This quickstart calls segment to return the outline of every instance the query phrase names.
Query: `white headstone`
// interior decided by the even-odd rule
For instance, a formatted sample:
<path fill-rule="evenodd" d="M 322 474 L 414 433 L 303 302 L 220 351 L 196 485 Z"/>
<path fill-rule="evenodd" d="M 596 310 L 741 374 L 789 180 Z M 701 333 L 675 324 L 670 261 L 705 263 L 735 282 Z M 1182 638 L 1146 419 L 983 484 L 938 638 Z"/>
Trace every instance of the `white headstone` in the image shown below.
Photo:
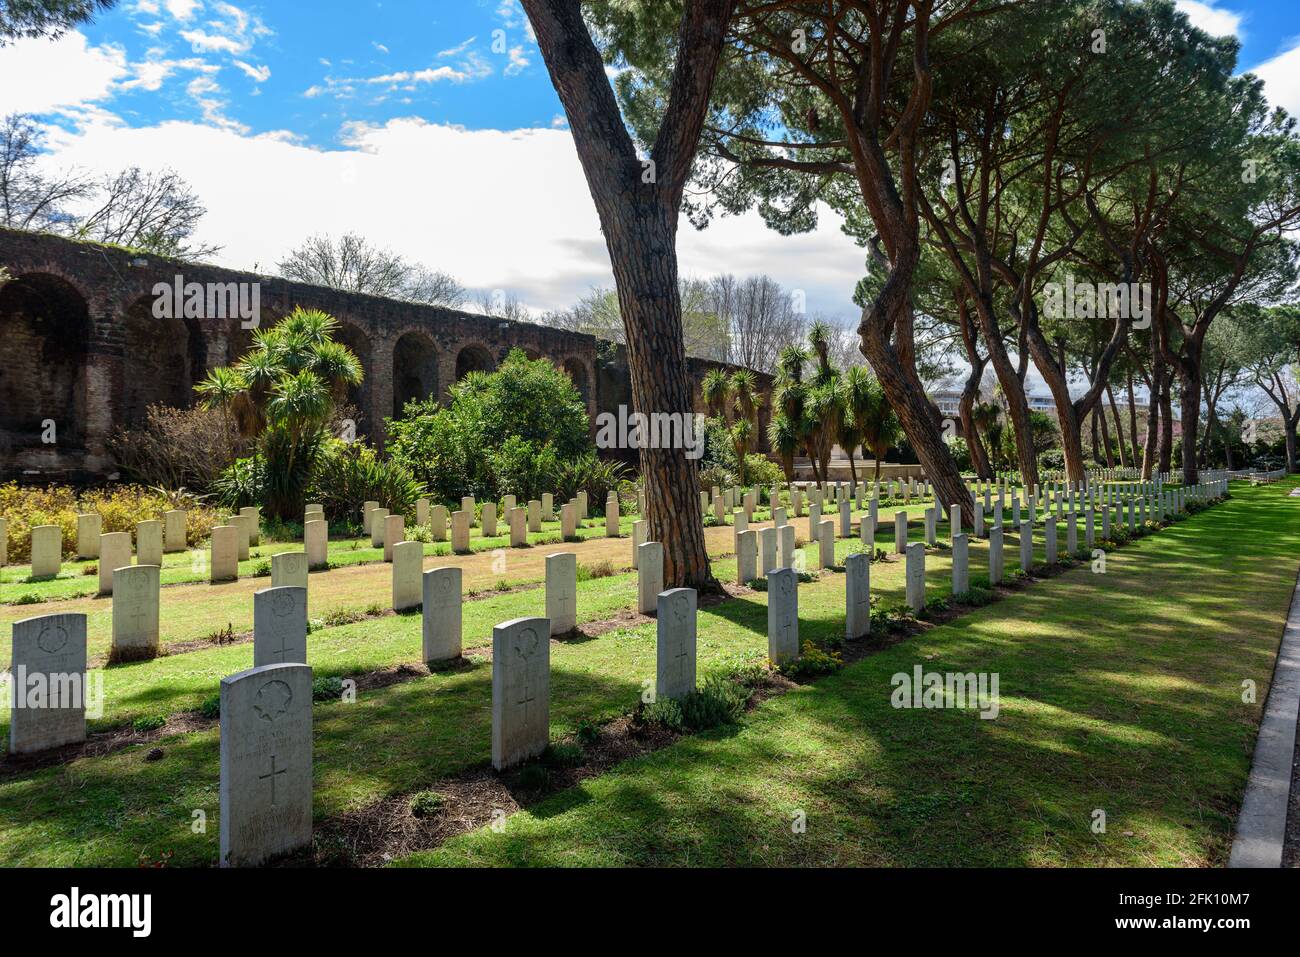
<path fill-rule="evenodd" d="M 312 669 L 302 663 L 289 663 L 257 667 L 221 679 L 220 690 L 220 863 L 222 867 L 256 866 L 271 858 L 312 844 Z"/>
<path fill-rule="evenodd" d="M 260 590 L 254 593 L 254 666 L 294 663 L 305 664 L 307 660 L 307 591 L 305 587 L 286 586 Z"/>
<path fill-rule="evenodd" d="M 561 507 L 562 540 L 569 541 L 576 538 L 578 508 L 576 502 L 568 502 Z"/>
<path fill-rule="evenodd" d="M 240 531 L 232 525 L 214 527 L 211 531 L 210 552 L 210 581 L 214 583 L 234 580 L 238 580 L 238 544 Z"/>
<path fill-rule="evenodd" d="M 445 541 L 447 537 L 448 515 L 448 510 L 446 506 L 440 504 L 432 507 L 430 519 L 431 525 L 431 537 L 433 541 Z"/>
<path fill-rule="evenodd" d="M 800 655 L 798 616 L 798 587 L 797 572 L 792 568 L 775 569 L 767 575 L 768 609 L 768 659 L 777 666 L 796 660 Z"/>
<path fill-rule="evenodd" d="M 115 570 L 132 564 L 132 545 L 130 533 L 123 532 L 107 533 L 101 536 L 99 568 L 99 595 L 113 594 L 113 577 Z"/>
<path fill-rule="evenodd" d="M 461 658 L 462 649 L 462 570 L 458 567 L 451 566 L 432 569 L 423 573 L 423 597 L 422 648 L 424 661 L 428 664 Z"/>
<path fill-rule="evenodd" d="M 32 578 L 43 578 L 57 576 L 61 568 L 62 554 L 62 532 L 60 527 L 56 525 L 33 526 L 30 531 L 31 573 Z"/>
<path fill-rule="evenodd" d="M 301 587 L 306 588 L 308 584 L 308 562 L 306 552 L 295 552 L 278 553 L 272 556 L 271 565 L 271 573 L 272 587 Z"/>
<path fill-rule="evenodd" d="M 187 547 L 187 513 L 183 510 L 169 510 L 163 514 L 165 550 L 168 553 L 184 552 Z"/>
<path fill-rule="evenodd" d="M 795 527 L 791 525 L 783 525 L 778 530 L 778 541 L 777 568 L 784 568 L 793 567 L 796 561 L 796 544 Z"/>
<path fill-rule="evenodd" d="M 495 502 L 484 502 L 480 514 L 480 521 L 483 537 L 488 538 L 497 536 L 497 507 Z"/>
<path fill-rule="evenodd" d="M 821 522 L 819 530 L 819 568 L 831 568 L 835 566 L 835 521 L 827 519 Z"/>
<path fill-rule="evenodd" d="M 773 526 L 758 530 L 758 544 L 759 558 L 758 575 L 765 578 L 767 573 L 778 566 L 777 558 L 779 530 Z"/>
<path fill-rule="evenodd" d="M 309 568 L 325 568 L 328 564 L 328 523 L 323 519 L 314 519 L 306 522 L 304 526 L 304 533 L 305 553 L 307 557 Z"/>
<path fill-rule="evenodd" d="M 152 520 L 136 523 L 136 559 L 138 564 L 145 565 L 156 565 L 161 567 L 164 552 L 163 543 L 163 527 L 161 521 Z"/>
<path fill-rule="evenodd" d="M 392 575 L 392 608 L 399 612 L 419 606 L 422 600 L 421 576 L 423 555 L 423 546 L 419 541 L 400 542 L 393 546 Z"/>
<path fill-rule="evenodd" d="M 404 515 L 385 515 L 383 522 L 383 539 L 384 561 L 390 563 L 393 559 L 393 549 L 395 545 L 405 540 L 405 528 Z"/>
<path fill-rule="evenodd" d="M 954 595 L 962 595 L 969 591 L 969 538 L 964 534 L 954 535 L 952 541 L 952 591 Z"/>
<path fill-rule="evenodd" d="M 916 614 L 925 608 L 925 547 L 923 543 L 917 542 L 908 545 L 906 551 L 905 588 L 905 598 L 907 606 Z"/>
<path fill-rule="evenodd" d="M 112 602 L 112 644 L 109 661 L 116 663 L 151 659 L 157 657 L 159 641 L 160 568 L 156 565 L 136 565 L 115 569 Z"/>
<path fill-rule="evenodd" d="M 576 580 L 577 558 L 576 553 L 565 552 L 548 555 L 545 562 L 545 603 L 546 615 L 551 627 L 550 636 L 567 635 L 576 628 Z"/>
<path fill-rule="evenodd" d="M 906 511 L 898 511 L 895 515 L 895 554 L 904 554 L 908 546 L 908 533 L 907 529 L 908 517 Z"/>
<path fill-rule="evenodd" d="M 1004 531 L 1003 526 L 999 520 L 989 528 L 989 577 L 991 585 L 996 585 L 1002 582 L 1004 574 Z"/>
<path fill-rule="evenodd" d="M 753 530 L 747 530 L 737 534 L 737 584 L 745 585 L 758 577 L 758 553 L 757 532 Z"/>
<path fill-rule="evenodd" d="M 452 532 L 452 548 L 454 553 L 467 554 L 470 550 L 470 529 L 472 521 L 473 513 L 463 509 L 452 514 L 451 518 Z"/>
<path fill-rule="evenodd" d="M 247 506 L 240 509 L 240 517 L 248 521 L 249 525 L 248 527 L 249 543 L 252 545 L 260 545 L 260 513 L 258 507 L 254 506 Z"/>
<path fill-rule="evenodd" d="M 99 557 L 100 537 L 102 533 L 102 518 L 97 512 L 77 515 L 77 558 L 82 559 L 90 559 Z"/>
<path fill-rule="evenodd" d="M 63 613 L 19 620 L 12 624 L 9 749 L 12 754 L 29 754 L 86 740 L 85 714 L 88 695 L 87 667 L 86 614 Z"/>
<path fill-rule="evenodd" d="M 528 500 L 526 507 L 526 513 L 527 531 L 537 533 L 542 530 L 542 510 L 541 503 L 537 500 Z"/>
<path fill-rule="evenodd" d="M 554 495 L 550 492 L 542 493 L 541 504 L 541 516 L 543 521 L 554 521 Z"/>
<path fill-rule="evenodd" d="M 1020 564 L 1022 571 L 1028 572 L 1033 566 L 1033 521 L 1024 521 L 1019 525 L 1020 549 Z"/>
<path fill-rule="evenodd" d="M 549 744 L 549 644 L 550 622 L 545 618 L 520 618 L 497 625 L 493 630 L 492 687 L 492 763 L 494 768 L 502 770 L 540 754 Z"/>
<path fill-rule="evenodd" d="M 664 576 L 663 567 L 663 544 L 656 542 L 647 542 L 640 546 L 638 562 L 638 613 L 649 614 L 656 609 L 658 595 L 663 589 Z"/>
<path fill-rule="evenodd" d="M 657 650 L 656 697 L 682 699 L 696 690 L 697 592 L 689 588 L 678 588 L 666 591 L 657 596 Z"/>
<path fill-rule="evenodd" d="M 869 635 L 871 614 L 870 603 L 870 577 L 871 555 L 864 553 L 852 553 L 847 556 L 845 561 L 846 581 L 846 639 L 852 640 Z"/>

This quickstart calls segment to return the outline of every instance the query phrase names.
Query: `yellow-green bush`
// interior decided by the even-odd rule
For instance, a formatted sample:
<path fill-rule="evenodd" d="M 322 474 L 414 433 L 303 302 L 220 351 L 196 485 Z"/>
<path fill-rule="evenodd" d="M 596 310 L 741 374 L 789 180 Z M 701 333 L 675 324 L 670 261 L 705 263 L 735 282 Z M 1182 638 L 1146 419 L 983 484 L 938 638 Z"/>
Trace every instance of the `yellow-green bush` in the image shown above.
<path fill-rule="evenodd" d="M 101 515 L 103 532 L 133 531 L 138 521 L 161 520 L 164 512 L 177 508 L 187 510 L 187 543 L 193 547 L 208 538 L 222 514 L 190 493 L 172 492 L 132 485 L 79 492 L 68 486 L 26 487 L 11 483 L 0 484 L 0 517 L 8 521 L 8 563 L 25 564 L 30 561 L 30 529 L 40 525 L 58 525 L 62 530 L 64 557 L 75 557 L 76 545 L 77 515 L 96 512 Z"/>

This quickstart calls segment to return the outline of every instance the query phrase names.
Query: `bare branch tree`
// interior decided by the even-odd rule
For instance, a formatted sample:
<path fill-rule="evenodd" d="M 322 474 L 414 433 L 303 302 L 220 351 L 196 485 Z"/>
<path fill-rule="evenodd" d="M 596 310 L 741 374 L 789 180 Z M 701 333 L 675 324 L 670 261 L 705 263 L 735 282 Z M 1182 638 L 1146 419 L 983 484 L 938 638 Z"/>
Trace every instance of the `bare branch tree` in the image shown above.
<path fill-rule="evenodd" d="M 311 236 L 279 262 L 278 269 L 285 278 L 321 286 L 443 307 L 458 308 L 466 302 L 466 291 L 454 277 L 408 261 L 398 253 L 377 246 L 357 233 L 347 233 L 337 239 L 324 235 Z"/>
<path fill-rule="evenodd" d="M 173 170 L 144 171 L 139 167 L 131 167 L 104 178 L 99 188 L 98 207 L 78 222 L 73 232 L 75 238 L 120 246 L 183 259 L 201 259 L 215 254 L 221 247 L 207 245 L 193 246 L 189 242 L 206 210 L 190 185 Z"/>
<path fill-rule="evenodd" d="M 38 157 L 41 151 L 41 131 L 30 116 L 14 113 L 0 119 L 0 226 L 13 229 L 32 230 L 55 229 L 71 219 L 63 204 L 86 195 L 90 186 L 84 177 L 74 172 L 67 172 L 48 177 L 37 171 Z"/>

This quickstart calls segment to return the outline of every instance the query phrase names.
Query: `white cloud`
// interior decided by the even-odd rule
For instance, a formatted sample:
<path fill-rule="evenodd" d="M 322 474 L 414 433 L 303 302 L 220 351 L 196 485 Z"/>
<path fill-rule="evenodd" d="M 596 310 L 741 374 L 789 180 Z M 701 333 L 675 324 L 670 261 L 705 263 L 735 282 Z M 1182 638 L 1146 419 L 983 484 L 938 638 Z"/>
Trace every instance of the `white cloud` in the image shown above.
<path fill-rule="evenodd" d="M 235 60 L 233 64 L 257 83 L 265 82 L 272 75 L 269 67 L 264 65 L 254 66 L 241 60 Z"/>
<path fill-rule="evenodd" d="M 192 19 L 195 12 L 202 7 L 201 0 L 165 0 L 165 6 L 168 12 L 177 20 L 186 21 Z M 153 12 L 157 11 L 156 4 L 150 4 L 153 8 Z M 141 10 L 145 9 L 142 5 Z"/>
<path fill-rule="evenodd" d="M 250 46 L 249 42 L 240 38 L 216 34 L 210 34 L 200 29 L 182 31 L 180 35 L 197 52 L 223 52 L 233 54 L 240 54 L 246 51 Z"/>
<path fill-rule="evenodd" d="M 1176 8 L 1187 15 L 1192 25 L 1214 36 L 1233 35 L 1243 39 L 1242 23 L 1245 18 L 1245 14 L 1216 6 L 1214 0 L 1203 2 L 1199 0 L 1177 0 Z"/>
<path fill-rule="evenodd" d="M 1290 49 L 1261 64 L 1250 71 L 1265 81 L 1265 94 L 1272 105 L 1284 107 L 1291 116 L 1300 117 L 1300 42 Z"/>
<path fill-rule="evenodd" d="M 125 51 L 112 43 L 91 47 L 83 34 L 73 31 L 54 41 L 42 38 L 20 39 L 0 49 L 0 90 L 4 91 L 2 112 L 45 113 L 60 109 L 73 108 L 109 98 L 117 82 L 128 76 L 130 72 Z"/>
<path fill-rule="evenodd" d="M 437 58 L 442 59 L 462 54 L 477 40 L 477 36 L 471 36 L 455 46 L 441 51 L 437 54 Z"/>
<path fill-rule="evenodd" d="M 530 64 L 530 60 L 526 54 L 523 47 L 518 45 L 510 48 L 508 52 L 509 62 L 504 71 L 504 76 L 513 76 L 519 73 Z"/>
<path fill-rule="evenodd" d="M 433 268 L 451 272 L 470 288 L 507 288 L 536 311 L 567 307 L 594 285 L 613 285 L 607 253 L 570 133 L 564 130 L 472 131 L 409 118 L 380 125 L 350 124 L 343 132 L 347 149 L 312 150 L 284 131 L 256 136 L 197 123 L 171 122 L 148 128 L 127 128 L 103 116 L 74 133 L 51 129 L 52 163 L 109 172 L 149 157 L 150 166 L 174 168 L 193 185 L 208 209 L 199 239 L 225 247 L 220 260 L 229 266 L 269 268 L 306 234 L 357 231 Z M 768 272 L 789 288 L 805 289 L 810 311 L 854 316 L 851 293 L 862 272 L 863 253 L 838 231 L 838 220 L 827 211 L 818 233 L 784 238 L 766 229 L 755 214 L 718 220 L 701 233 L 683 222 L 678 245 L 683 275 Z M 216 90 L 196 80 L 192 94 L 201 99 L 216 99 Z"/>

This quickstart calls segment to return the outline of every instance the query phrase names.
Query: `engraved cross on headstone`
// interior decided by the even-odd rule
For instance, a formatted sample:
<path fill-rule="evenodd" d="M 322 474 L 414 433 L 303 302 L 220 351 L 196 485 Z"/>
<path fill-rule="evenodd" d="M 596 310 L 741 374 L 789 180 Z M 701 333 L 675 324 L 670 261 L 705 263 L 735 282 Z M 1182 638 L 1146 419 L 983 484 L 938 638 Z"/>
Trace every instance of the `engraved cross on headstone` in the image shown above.
<path fill-rule="evenodd" d="M 287 773 L 287 770 L 283 768 L 276 769 L 276 760 L 277 756 L 273 754 L 271 757 L 271 770 L 265 774 L 259 775 L 259 780 L 270 780 L 271 794 L 271 802 L 272 806 L 276 806 L 276 778 Z"/>

